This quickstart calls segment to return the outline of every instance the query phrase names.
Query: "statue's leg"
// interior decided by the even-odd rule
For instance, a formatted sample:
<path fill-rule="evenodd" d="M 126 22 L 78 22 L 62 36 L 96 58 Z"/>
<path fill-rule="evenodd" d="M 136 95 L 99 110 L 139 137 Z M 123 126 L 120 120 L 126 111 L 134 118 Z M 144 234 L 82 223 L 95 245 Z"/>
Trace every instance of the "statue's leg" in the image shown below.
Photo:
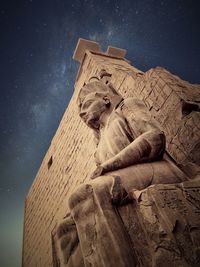
<path fill-rule="evenodd" d="M 168 160 L 159 160 L 161 161 L 157 161 L 149 163 L 138 164 L 128 167 L 114 171 L 109 173 L 111 175 L 117 175 L 121 177 L 121 181 L 122 187 L 124 187 L 126 191 L 127 192 L 128 192 L 133 189 L 142 190 L 153 184 L 170 184 L 179 183 L 184 181 L 188 179 L 187 178 L 185 174 L 172 162 Z"/>
<path fill-rule="evenodd" d="M 154 175 L 153 174 L 152 184 L 169 184 L 180 183 L 184 181 L 188 180 L 188 178 L 185 173 L 182 172 L 178 166 L 169 159 L 167 158 L 168 159 L 164 159 L 164 160 L 151 163 L 153 169 Z"/>
<path fill-rule="evenodd" d="M 71 210 L 71 214 L 76 224 L 80 242 L 80 244 L 83 255 L 85 266 L 100 267 L 104 266 L 107 267 L 125 267 L 136 266 L 132 252 L 131 246 L 131 242 L 118 213 L 115 207 L 112 203 L 111 196 L 111 192 L 113 188 L 113 182 L 115 178 L 111 176 L 102 176 L 98 178 L 80 186 L 71 196 L 69 200 L 69 206 Z"/>

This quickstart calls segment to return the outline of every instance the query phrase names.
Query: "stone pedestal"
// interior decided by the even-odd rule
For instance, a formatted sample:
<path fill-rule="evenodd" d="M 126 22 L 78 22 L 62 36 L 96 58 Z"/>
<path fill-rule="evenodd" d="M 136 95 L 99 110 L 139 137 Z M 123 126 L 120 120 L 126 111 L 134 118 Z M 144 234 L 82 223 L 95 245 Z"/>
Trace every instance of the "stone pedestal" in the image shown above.
<path fill-rule="evenodd" d="M 200 178 L 195 180 L 185 182 L 180 184 L 166 185 L 154 185 L 142 191 L 134 191 L 135 199 L 136 199 L 134 203 L 119 208 L 119 211 L 132 242 L 133 250 L 139 266 L 143 266 L 147 267 L 154 266 L 158 267 L 162 266 L 165 267 L 174 266 L 178 267 L 189 266 L 200 266 Z"/>

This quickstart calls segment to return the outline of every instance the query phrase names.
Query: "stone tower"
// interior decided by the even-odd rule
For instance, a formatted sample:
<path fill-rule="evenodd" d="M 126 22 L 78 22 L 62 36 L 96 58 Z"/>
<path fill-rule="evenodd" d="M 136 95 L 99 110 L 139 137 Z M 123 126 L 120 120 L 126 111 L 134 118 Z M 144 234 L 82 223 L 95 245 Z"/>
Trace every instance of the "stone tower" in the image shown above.
<path fill-rule="evenodd" d="M 150 115 L 157 123 L 166 136 L 166 148 L 165 157 L 169 158 L 177 168 L 187 177 L 187 181 L 176 184 L 158 185 L 153 185 L 141 191 L 135 191 L 134 195 L 135 201 L 117 208 L 126 232 L 129 237 L 129 243 L 135 259 L 134 266 L 170 266 L 172 260 L 178 266 L 199 266 L 200 262 L 200 183 L 199 179 L 200 147 L 200 115 L 199 111 L 200 95 L 200 86 L 191 84 L 173 75 L 165 69 L 158 67 L 144 73 L 133 66 L 125 58 L 126 50 L 109 46 L 106 52 L 102 52 L 99 44 L 88 40 L 79 39 L 73 58 L 81 63 L 76 79 L 74 93 L 33 183 L 26 198 L 25 206 L 23 252 L 23 267 L 70 266 L 79 266 L 72 262 L 64 263 L 65 251 L 60 248 L 59 237 L 55 233 L 62 219 L 66 217 L 69 212 L 68 201 L 69 197 L 78 186 L 89 181 L 91 173 L 96 168 L 93 156 L 96 149 L 93 132 L 83 123 L 78 114 L 77 103 L 77 98 L 81 88 L 87 84 L 92 77 L 96 77 L 103 72 L 107 73 L 102 80 L 105 85 L 110 84 L 124 99 L 132 97 L 141 101 L 146 107 Z"/>

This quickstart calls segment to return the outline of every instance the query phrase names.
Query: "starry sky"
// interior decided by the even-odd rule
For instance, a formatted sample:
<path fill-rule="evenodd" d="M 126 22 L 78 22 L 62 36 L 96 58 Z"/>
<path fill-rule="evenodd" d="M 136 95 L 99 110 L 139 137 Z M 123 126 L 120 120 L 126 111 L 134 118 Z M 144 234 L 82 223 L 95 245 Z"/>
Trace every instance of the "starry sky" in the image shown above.
<path fill-rule="evenodd" d="M 79 65 L 71 59 L 79 37 L 98 41 L 104 50 L 110 45 L 127 49 L 127 58 L 138 68 L 144 71 L 156 66 L 162 66 L 180 77 L 193 83 L 200 83 L 200 9 L 197 1 L 165 0 L 161 1 L 157 0 L 60 0 L 1 0 L 0 5 L 0 105 L 1 109 L 0 118 L 0 235 L 0 267 L 19 267 L 21 263 L 24 200 L 65 110 L 73 92 L 73 86 Z"/>

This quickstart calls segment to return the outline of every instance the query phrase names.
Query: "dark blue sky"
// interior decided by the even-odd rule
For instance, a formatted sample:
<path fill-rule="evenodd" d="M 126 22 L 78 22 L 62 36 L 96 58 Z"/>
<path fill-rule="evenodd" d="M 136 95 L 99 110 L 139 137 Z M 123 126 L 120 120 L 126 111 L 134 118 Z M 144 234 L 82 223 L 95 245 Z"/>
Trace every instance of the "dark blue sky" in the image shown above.
<path fill-rule="evenodd" d="M 23 207 L 25 197 L 33 181 L 45 153 L 55 132 L 72 94 L 78 64 L 72 60 L 72 55 L 79 37 L 98 41 L 105 50 L 110 45 L 127 49 L 127 57 L 135 66 L 144 71 L 156 66 L 162 66 L 186 80 L 195 83 L 200 83 L 200 10 L 197 1 L 180 1 L 132 0 L 128 1 L 102 0 L 27 0 L 11 1 L 7 0 L 0 3 L 0 71 L 1 79 L 0 88 L 1 92 L 0 103 L 1 110 L 0 121 L 0 174 L 0 262 L 0 266 L 9 267 L 20 267 L 23 220 Z"/>

